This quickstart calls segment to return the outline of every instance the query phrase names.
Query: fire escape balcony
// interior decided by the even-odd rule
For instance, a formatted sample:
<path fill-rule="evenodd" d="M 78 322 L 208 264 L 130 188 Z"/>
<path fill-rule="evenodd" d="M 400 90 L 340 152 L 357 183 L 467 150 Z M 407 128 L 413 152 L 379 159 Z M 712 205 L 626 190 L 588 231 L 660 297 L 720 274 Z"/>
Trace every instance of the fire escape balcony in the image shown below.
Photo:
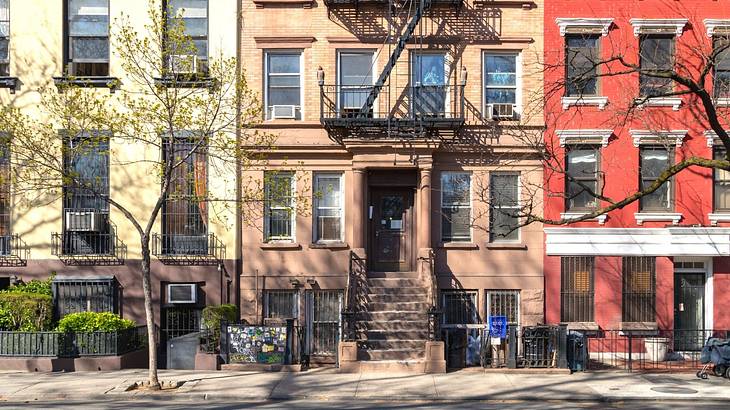
<path fill-rule="evenodd" d="M 29 249 L 26 243 L 16 234 L 11 234 L 9 235 L 0 235 L 0 267 L 19 267 L 26 266 L 29 255 Z"/>
<path fill-rule="evenodd" d="M 63 233 L 52 233 L 51 243 L 53 255 L 58 257 L 65 265 L 80 266 L 110 266 L 123 265 L 127 255 L 127 246 L 117 236 L 117 228 L 109 219 L 109 214 L 91 210 L 68 210 L 65 212 L 66 218 Z"/>
<path fill-rule="evenodd" d="M 320 85 L 320 102 L 321 122 L 326 128 L 333 129 L 339 128 L 380 131 L 387 129 L 403 131 L 423 130 L 427 131 L 448 130 L 456 130 L 463 126 L 465 121 L 464 83 L 456 86 L 450 85 L 420 85 L 407 87 L 394 98 L 394 104 L 385 104 L 389 97 L 384 87 L 371 86 Z M 365 109 L 366 99 L 376 91 L 379 96 L 370 109 Z"/>
<path fill-rule="evenodd" d="M 354 7 L 356 8 L 363 5 L 386 5 L 391 2 L 388 0 L 325 0 L 325 5 L 330 8 L 339 7 Z M 463 4 L 463 0 L 430 0 L 429 3 L 433 5 L 449 5 L 458 6 Z M 401 5 L 407 3 L 409 0 L 393 0 L 393 5 Z"/>
<path fill-rule="evenodd" d="M 192 266 L 213 266 L 221 264 L 225 259 L 225 246 L 221 240 L 217 238 L 215 234 L 199 235 L 167 234 L 158 234 L 154 233 L 152 237 L 152 254 L 165 265 Z"/>

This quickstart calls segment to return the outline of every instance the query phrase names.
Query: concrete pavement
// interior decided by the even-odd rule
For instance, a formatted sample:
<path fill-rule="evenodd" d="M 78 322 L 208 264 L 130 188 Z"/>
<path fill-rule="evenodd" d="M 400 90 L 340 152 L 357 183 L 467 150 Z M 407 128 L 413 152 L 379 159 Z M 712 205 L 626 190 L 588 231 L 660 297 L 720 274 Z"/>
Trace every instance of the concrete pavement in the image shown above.
<path fill-rule="evenodd" d="M 216 401 L 246 401 L 261 402 L 282 400 L 349 401 L 363 400 L 368 401 L 530 401 L 619 402 L 637 400 L 693 400 L 730 402 L 730 380 L 712 377 L 708 380 L 699 380 L 692 374 L 665 374 L 655 375 L 618 372 L 589 372 L 570 375 L 560 374 L 516 374 L 495 372 L 463 371 L 437 375 L 380 373 L 342 374 L 333 369 L 316 369 L 299 373 L 160 371 L 161 380 L 172 380 L 184 383 L 177 390 L 158 392 L 126 391 L 128 386 L 145 378 L 145 370 L 128 370 L 113 372 L 40 373 L 0 372 L 0 400 L 7 402 L 78 400 L 95 402 L 117 400 Z"/>

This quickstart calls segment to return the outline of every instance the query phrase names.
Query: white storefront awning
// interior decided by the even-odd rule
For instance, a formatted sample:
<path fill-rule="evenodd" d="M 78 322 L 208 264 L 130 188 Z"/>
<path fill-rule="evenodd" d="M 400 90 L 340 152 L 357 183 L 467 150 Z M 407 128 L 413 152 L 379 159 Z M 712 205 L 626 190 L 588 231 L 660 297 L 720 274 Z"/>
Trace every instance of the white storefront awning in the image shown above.
<path fill-rule="evenodd" d="M 689 227 L 647 228 L 567 228 L 546 228 L 546 251 L 548 255 L 599 256 L 730 256 L 730 228 Z"/>

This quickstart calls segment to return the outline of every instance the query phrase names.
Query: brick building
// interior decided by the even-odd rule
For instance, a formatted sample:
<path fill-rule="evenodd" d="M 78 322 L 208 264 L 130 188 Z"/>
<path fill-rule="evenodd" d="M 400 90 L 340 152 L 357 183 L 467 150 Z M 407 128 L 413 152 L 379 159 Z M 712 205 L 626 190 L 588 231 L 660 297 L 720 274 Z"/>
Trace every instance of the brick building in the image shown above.
<path fill-rule="evenodd" d="M 545 63 L 547 143 L 562 161 L 563 172 L 547 172 L 545 216 L 556 221 L 586 215 L 605 203 L 586 193 L 591 189 L 618 200 L 651 184 L 666 167 L 692 155 L 710 158 L 725 152 L 711 131 L 697 98 L 681 93 L 680 85 L 635 73 L 601 76 L 623 68 L 618 62 L 598 67 L 596 80 L 580 84 L 571 80 L 571 73 L 581 69 L 592 70 L 591 62 L 619 56 L 641 68 L 674 69 L 697 78 L 704 56 L 710 56 L 727 35 L 730 25 L 730 11 L 718 1 L 702 0 L 689 2 L 641 1 L 586 2 L 565 0 L 547 2 L 545 13 Z M 679 332 L 674 334 L 675 351 L 696 348 L 710 332 L 694 332 L 703 329 L 727 329 L 730 325 L 727 294 L 730 289 L 730 252 L 726 172 L 694 167 L 678 174 L 651 195 L 593 220 L 545 229 L 546 247 L 545 263 L 546 319 L 549 323 L 569 323 L 573 328 L 632 331 L 651 335 L 653 329 L 684 329 L 693 341 L 683 341 Z M 724 53 L 718 56 L 718 63 L 707 77 L 706 89 L 711 91 L 717 108 L 723 113 L 728 99 L 723 59 Z"/>
<path fill-rule="evenodd" d="M 508 214 L 542 177 L 540 163 L 534 151 L 522 144 L 519 133 L 538 133 L 543 122 L 540 110 L 529 110 L 531 100 L 542 91 L 542 75 L 529 69 L 542 55 L 542 1 L 371 1 L 258 0 L 243 3 L 242 58 L 250 85 L 261 91 L 266 116 L 260 129 L 278 135 L 276 151 L 268 153 L 269 168 L 245 174 L 244 181 L 262 181 L 266 194 L 260 224 L 244 229 L 241 293 L 242 318 L 254 323 L 292 317 L 305 326 L 307 348 L 315 360 L 334 360 L 341 310 L 352 312 L 352 333 L 341 337 L 359 342 L 347 356 L 359 359 L 351 366 L 391 366 L 397 360 L 412 368 L 442 369 L 443 359 L 428 363 L 429 308 L 443 309 L 442 325 L 447 330 L 485 322 L 489 315 L 506 314 L 513 323 L 532 324 L 543 321 L 542 232 L 539 223 L 515 230 L 516 220 Z M 466 331 L 449 330 L 454 338 L 466 339 Z M 286 199 L 276 198 L 270 192 L 292 192 Z"/>

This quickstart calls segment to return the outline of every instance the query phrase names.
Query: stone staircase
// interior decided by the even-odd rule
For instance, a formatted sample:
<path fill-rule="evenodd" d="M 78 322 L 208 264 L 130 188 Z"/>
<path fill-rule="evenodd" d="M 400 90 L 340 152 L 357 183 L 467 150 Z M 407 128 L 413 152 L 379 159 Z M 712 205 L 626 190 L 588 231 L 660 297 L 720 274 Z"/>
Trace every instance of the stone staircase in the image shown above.
<path fill-rule="evenodd" d="M 364 292 L 367 296 L 364 311 L 359 312 L 356 328 L 358 340 L 358 360 L 361 361 L 361 366 L 371 370 L 387 370 L 407 368 L 413 370 L 419 370 L 425 358 L 425 347 L 428 336 L 428 289 L 416 272 L 368 273 Z"/>

